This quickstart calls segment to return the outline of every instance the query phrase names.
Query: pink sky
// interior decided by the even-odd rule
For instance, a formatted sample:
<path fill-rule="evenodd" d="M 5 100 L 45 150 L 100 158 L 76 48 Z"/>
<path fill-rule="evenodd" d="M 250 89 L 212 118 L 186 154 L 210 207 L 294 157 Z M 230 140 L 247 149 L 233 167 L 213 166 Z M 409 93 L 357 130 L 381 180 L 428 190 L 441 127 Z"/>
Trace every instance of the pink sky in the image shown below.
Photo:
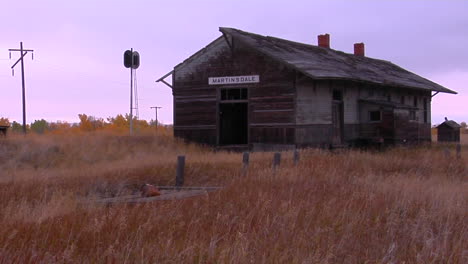
<path fill-rule="evenodd" d="M 129 70 L 123 67 L 122 56 L 126 49 L 134 48 L 141 54 L 141 65 L 137 72 L 140 113 L 140 118 L 148 120 L 154 118 L 154 111 L 149 108 L 155 105 L 162 106 L 159 117 L 164 124 L 172 123 L 172 95 L 170 89 L 155 80 L 171 70 L 175 66 L 219 36 L 218 26 L 232 27 L 251 32 L 273 36 L 316 45 L 317 34 L 330 33 L 332 48 L 352 53 L 353 43 L 365 42 L 367 56 L 391 61 L 413 72 L 458 92 L 458 95 L 440 94 L 433 98 L 432 123 L 440 123 L 445 116 L 458 121 L 468 121 L 468 50 L 468 1 L 245 1 L 241 0 L 223 1 L 219 0 L 181 1 L 24 1 L 0 0 L 2 11 L 0 18 L 0 79 L 1 99 L 0 116 L 21 122 L 22 118 L 20 67 L 16 68 L 14 78 L 9 67 L 17 60 L 19 53 L 13 54 L 12 60 L 8 60 L 8 48 L 19 48 L 19 42 L 23 41 L 25 48 L 35 50 L 33 62 L 28 56 L 25 64 L 26 72 L 27 106 L 28 123 L 41 118 L 51 121 L 62 120 L 72 122 L 78 122 L 78 114 L 83 113 L 103 118 L 129 112 Z"/>

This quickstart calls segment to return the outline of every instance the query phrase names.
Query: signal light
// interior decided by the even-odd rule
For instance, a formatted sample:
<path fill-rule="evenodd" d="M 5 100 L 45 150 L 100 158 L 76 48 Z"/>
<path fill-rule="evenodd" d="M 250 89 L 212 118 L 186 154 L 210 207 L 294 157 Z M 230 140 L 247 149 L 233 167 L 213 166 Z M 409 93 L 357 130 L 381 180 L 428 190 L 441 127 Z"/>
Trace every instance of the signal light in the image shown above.
<path fill-rule="evenodd" d="M 138 52 L 136 51 L 135 51 L 128 50 L 124 52 L 124 66 L 127 68 L 137 69 L 140 65 L 140 57 Z M 133 62 L 132 60 L 133 58 Z"/>
<path fill-rule="evenodd" d="M 133 69 L 137 69 L 140 65 L 140 56 L 138 52 L 136 51 L 134 51 L 133 54 L 133 63 L 132 67 Z"/>

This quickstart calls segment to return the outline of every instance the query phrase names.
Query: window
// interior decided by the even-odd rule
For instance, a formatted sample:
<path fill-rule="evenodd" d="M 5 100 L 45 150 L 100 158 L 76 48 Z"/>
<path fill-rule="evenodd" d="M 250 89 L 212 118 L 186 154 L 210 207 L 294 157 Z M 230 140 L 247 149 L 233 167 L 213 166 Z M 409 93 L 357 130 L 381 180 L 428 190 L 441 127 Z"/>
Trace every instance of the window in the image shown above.
<path fill-rule="evenodd" d="M 405 104 L 405 97 L 406 96 L 402 95 L 400 101 L 401 104 Z"/>
<path fill-rule="evenodd" d="M 409 112 L 409 119 L 412 120 L 416 120 L 416 111 L 412 110 Z"/>
<path fill-rule="evenodd" d="M 418 96 L 414 96 L 413 104 L 415 108 L 416 107 L 418 106 L 417 97 Z"/>
<path fill-rule="evenodd" d="M 333 90 L 333 100 L 340 101 L 342 101 L 342 92 L 338 90 Z"/>
<path fill-rule="evenodd" d="M 381 112 L 379 111 L 370 111 L 369 113 L 370 121 L 372 122 L 376 122 L 381 121 Z"/>
<path fill-rule="evenodd" d="M 221 100 L 247 100 L 247 88 L 236 88 L 234 89 L 221 89 Z"/>

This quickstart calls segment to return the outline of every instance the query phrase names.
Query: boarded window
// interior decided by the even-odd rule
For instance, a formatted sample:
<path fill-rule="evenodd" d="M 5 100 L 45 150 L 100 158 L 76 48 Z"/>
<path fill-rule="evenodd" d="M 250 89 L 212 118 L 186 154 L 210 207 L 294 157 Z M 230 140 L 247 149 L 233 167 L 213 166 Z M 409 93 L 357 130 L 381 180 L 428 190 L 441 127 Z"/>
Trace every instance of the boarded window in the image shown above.
<path fill-rule="evenodd" d="M 381 112 L 379 111 L 370 111 L 369 113 L 370 121 L 372 122 L 376 122 L 381 121 Z"/>

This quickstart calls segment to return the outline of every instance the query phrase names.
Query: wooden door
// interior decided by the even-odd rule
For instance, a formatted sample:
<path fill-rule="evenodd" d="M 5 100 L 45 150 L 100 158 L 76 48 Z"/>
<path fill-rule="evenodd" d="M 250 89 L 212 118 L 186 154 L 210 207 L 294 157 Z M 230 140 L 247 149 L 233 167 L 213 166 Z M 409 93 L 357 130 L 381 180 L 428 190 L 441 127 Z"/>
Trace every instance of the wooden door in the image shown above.
<path fill-rule="evenodd" d="M 343 103 L 334 101 L 332 104 L 332 144 L 335 145 L 339 145 L 343 144 Z"/>
<path fill-rule="evenodd" d="M 394 114 L 393 109 L 391 110 L 382 110 L 382 118 L 380 128 L 379 135 L 384 141 L 388 143 L 393 142 L 395 135 L 395 127 Z"/>

